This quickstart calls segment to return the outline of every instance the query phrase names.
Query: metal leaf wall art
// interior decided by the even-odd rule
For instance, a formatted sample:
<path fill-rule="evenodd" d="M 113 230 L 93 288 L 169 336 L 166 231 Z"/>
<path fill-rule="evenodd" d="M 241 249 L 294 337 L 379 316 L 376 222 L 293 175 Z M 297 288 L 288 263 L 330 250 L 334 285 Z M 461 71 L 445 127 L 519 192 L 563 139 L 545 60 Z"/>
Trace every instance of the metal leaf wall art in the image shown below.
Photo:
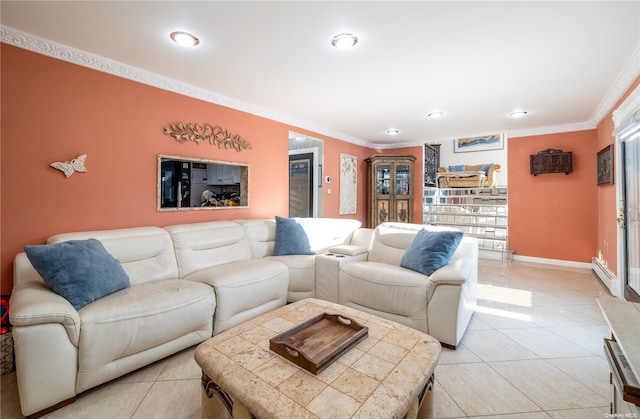
<path fill-rule="evenodd" d="M 212 145 L 216 145 L 221 149 L 233 149 L 239 152 L 244 149 L 249 149 L 253 147 L 248 141 L 239 135 L 234 134 L 218 126 L 215 126 L 208 123 L 203 124 L 179 122 L 180 123 L 172 124 L 168 128 L 164 128 L 164 134 L 174 137 L 177 141 L 181 142 L 192 141 L 198 144 L 202 141 L 207 141 Z"/>

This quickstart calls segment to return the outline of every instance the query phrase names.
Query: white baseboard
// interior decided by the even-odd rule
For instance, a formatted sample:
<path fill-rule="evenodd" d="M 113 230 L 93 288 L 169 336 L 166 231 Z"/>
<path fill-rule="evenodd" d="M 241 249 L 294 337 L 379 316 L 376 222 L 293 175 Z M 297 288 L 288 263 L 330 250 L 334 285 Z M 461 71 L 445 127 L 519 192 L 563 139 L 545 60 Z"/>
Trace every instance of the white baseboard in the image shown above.
<path fill-rule="evenodd" d="M 592 264 L 587 262 L 579 262 L 553 259 L 534 257 L 529 256 L 513 255 L 513 260 L 525 262 L 537 263 L 567 267 L 587 269 L 592 270 Z"/>

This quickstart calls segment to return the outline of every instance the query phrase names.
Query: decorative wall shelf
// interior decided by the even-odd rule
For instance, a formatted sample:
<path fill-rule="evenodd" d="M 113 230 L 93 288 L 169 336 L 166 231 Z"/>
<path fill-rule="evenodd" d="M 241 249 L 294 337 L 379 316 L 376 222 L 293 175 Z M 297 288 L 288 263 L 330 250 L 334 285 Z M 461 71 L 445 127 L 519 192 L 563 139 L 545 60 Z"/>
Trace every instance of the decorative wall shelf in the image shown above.
<path fill-rule="evenodd" d="M 551 148 L 534 154 L 530 155 L 530 173 L 535 176 L 539 174 L 550 173 L 563 173 L 568 174 L 572 172 L 572 152 L 564 152 L 561 150 Z"/>

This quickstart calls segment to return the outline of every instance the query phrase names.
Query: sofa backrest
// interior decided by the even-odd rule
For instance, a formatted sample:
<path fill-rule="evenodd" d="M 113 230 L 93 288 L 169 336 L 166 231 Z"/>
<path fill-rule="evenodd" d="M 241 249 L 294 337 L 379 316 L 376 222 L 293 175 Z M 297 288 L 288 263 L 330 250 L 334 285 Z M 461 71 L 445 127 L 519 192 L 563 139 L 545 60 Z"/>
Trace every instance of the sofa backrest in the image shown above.
<path fill-rule="evenodd" d="M 389 222 L 378 225 L 374 230 L 369 251 L 368 259 L 369 261 L 385 263 L 398 266 L 404 253 L 413 240 L 418 231 L 424 226 L 416 224 L 397 223 Z"/>
<path fill-rule="evenodd" d="M 361 226 L 360 220 L 329 218 L 300 218 L 296 217 L 295 220 L 301 225 L 309 240 L 311 250 L 317 253 L 325 253 L 330 247 L 350 243 L 353 232 Z M 276 231 L 276 223 L 274 219 L 263 219 L 261 220 L 235 220 L 238 224 L 242 225 L 245 230 L 253 258 L 259 258 L 273 255 Z"/>
<path fill-rule="evenodd" d="M 325 253 L 331 247 L 343 244 L 349 244 L 354 231 L 360 227 L 362 223 L 358 220 L 353 219 L 333 218 L 296 218 L 294 219 L 302 226 L 306 233 L 310 243 L 311 250 L 317 253 Z"/>
<path fill-rule="evenodd" d="M 373 234 L 375 230 L 370 228 L 359 228 L 353 232 L 351 239 L 349 243 L 350 245 L 357 246 L 364 248 L 368 250 L 370 248 Z"/>
<path fill-rule="evenodd" d="M 160 227 L 143 227 L 97 231 L 64 233 L 52 236 L 46 242 L 52 244 L 72 240 L 83 240 L 91 238 L 99 240 L 108 252 L 118 260 L 129 277 L 131 285 L 139 284 L 156 280 L 173 279 L 178 279 L 178 269 L 171 239 L 168 233 Z"/>
<path fill-rule="evenodd" d="M 251 250 L 251 254 L 254 259 L 273 255 L 276 227 L 275 219 L 258 219 L 254 220 L 234 220 L 243 227 Z"/>
<path fill-rule="evenodd" d="M 379 225 L 374 231 L 372 236 L 368 259 L 370 261 L 392 264 L 399 266 L 403 255 L 413 240 L 416 234 L 422 229 L 426 229 L 438 231 L 461 231 L 452 227 L 414 224 L 388 222 Z M 468 238 L 465 236 L 452 256 L 451 260 L 458 258 L 466 258 L 473 257 L 475 251 L 475 259 L 477 259 L 477 239 L 473 238 Z"/>
<path fill-rule="evenodd" d="M 169 226 L 164 229 L 170 234 L 175 251 L 180 277 L 183 278 L 191 273 L 222 264 L 251 259 L 251 250 L 243 228 L 240 224 L 232 221 L 215 221 Z"/>

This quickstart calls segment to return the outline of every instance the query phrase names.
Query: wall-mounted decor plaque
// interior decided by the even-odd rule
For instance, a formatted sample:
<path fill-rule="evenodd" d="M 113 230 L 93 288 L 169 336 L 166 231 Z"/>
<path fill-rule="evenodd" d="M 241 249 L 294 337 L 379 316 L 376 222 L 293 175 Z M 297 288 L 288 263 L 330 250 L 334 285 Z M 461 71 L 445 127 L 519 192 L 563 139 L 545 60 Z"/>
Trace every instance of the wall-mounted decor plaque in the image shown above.
<path fill-rule="evenodd" d="M 539 174 L 550 173 L 563 173 L 568 174 L 572 172 L 572 152 L 564 152 L 561 150 L 551 148 L 539 152 L 535 154 L 530 155 L 530 174 L 535 176 Z"/>

